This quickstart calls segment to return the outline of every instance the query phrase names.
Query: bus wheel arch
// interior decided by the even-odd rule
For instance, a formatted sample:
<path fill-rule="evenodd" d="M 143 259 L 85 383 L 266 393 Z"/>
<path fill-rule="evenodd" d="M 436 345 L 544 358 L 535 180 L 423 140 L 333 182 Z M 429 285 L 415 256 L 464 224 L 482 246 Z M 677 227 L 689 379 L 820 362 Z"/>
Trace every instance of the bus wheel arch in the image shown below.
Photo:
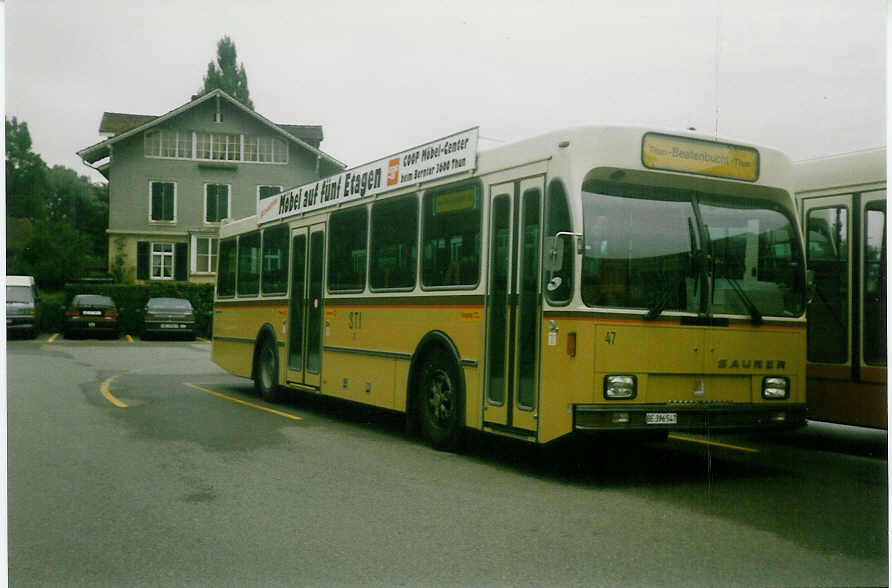
<path fill-rule="evenodd" d="M 267 323 L 262 326 L 255 341 L 252 363 L 252 375 L 255 391 L 260 397 L 269 402 L 280 402 L 282 398 L 282 393 L 279 383 L 279 359 L 277 339 L 273 327 Z"/>
<path fill-rule="evenodd" d="M 466 386 L 459 353 L 454 343 L 445 333 L 434 331 L 425 336 L 416 348 L 409 371 L 406 412 L 409 431 L 414 432 L 419 429 L 425 439 L 436 449 L 454 451 L 460 448 L 465 425 L 465 396 Z"/>

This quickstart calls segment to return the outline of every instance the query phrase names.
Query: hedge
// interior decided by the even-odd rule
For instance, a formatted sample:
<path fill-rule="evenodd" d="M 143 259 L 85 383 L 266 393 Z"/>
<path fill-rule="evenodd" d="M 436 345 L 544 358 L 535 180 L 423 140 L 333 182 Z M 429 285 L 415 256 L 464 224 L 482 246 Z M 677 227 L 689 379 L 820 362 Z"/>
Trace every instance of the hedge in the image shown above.
<path fill-rule="evenodd" d="M 158 297 L 184 298 L 189 300 L 194 308 L 198 334 L 211 336 L 214 290 L 214 284 L 197 284 L 186 282 L 153 282 L 148 284 L 66 284 L 64 291 L 64 303 L 56 297 L 49 297 L 41 301 L 41 330 L 45 332 L 59 332 L 63 329 L 65 310 L 74 296 L 80 294 L 92 294 L 109 296 L 114 300 L 120 314 L 121 334 L 139 334 L 142 322 L 142 312 L 149 298 Z"/>

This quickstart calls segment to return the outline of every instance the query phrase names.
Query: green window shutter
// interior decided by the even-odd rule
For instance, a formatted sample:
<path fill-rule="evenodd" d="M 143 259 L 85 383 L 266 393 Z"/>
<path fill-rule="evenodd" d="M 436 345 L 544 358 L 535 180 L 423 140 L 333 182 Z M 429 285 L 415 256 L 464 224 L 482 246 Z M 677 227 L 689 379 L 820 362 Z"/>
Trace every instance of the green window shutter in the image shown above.
<path fill-rule="evenodd" d="M 153 183 L 152 186 L 151 209 L 151 220 L 162 220 L 162 213 L 163 195 L 162 184 L 158 183 Z"/>
<path fill-rule="evenodd" d="M 170 184 L 164 184 L 164 220 L 173 220 L 175 216 L 174 205 L 174 186 L 171 182 Z"/>
<path fill-rule="evenodd" d="M 151 219 L 157 221 L 170 221 L 174 220 L 174 183 L 153 182 L 151 193 Z"/>
<path fill-rule="evenodd" d="M 150 242 L 141 241 L 137 243 L 137 279 L 142 280 L 149 280 L 150 256 Z"/>
<path fill-rule="evenodd" d="M 188 245 L 185 243 L 175 243 L 174 260 L 174 279 L 178 281 L 184 281 L 188 280 Z"/>
<path fill-rule="evenodd" d="M 217 219 L 217 185 L 206 185 L 206 216 L 205 221 L 212 222 Z"/>
<path fill-rule="evenodd" d="M 218 195 L 219 200 L 218 207 L 218 221 L 223 219 L 229 217 L 228 205 L 229 197 L 228 199 L 229 185 L 225 185 L 220 187 L 221 189 Z"/>

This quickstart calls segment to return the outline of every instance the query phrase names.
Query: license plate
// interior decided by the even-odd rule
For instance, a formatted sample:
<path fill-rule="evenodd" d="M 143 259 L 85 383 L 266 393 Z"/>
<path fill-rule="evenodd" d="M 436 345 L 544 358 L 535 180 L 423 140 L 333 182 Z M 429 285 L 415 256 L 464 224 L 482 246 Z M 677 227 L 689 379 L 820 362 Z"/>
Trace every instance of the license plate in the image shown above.
<path fill-rule="evenodd" d="M 89 322 L 88 325 L 88 327 L 92 328 L 96 326 L 96 323 L 94 322 Z"/>
<path fill-rule="evenodd" d="M 168 329 L 175 329 L 179 328 L 179 324 L 164 323 L 162 325 L 161 323 L 161 328 Z"/>
<path fill-rule="evenodd" d="M 646 413 L 646 424 L 650 425 L 667 424 L 677 424 L 677 413 Z"/>
<path fill-rule="evenodd" d="M 93 316 L 97 316 L 102 315 L 102 311 L 94 311 L 86 310 L 81 312 L 84 315 Z"/>

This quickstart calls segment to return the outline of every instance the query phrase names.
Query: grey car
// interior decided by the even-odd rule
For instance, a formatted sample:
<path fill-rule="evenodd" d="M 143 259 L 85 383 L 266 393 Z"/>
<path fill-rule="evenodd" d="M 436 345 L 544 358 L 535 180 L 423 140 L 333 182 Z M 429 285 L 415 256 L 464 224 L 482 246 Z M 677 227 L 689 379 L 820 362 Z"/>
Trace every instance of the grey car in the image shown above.
<path fill-rule="evenodd" d="M 7 276 L 6 293 L 6 319 L 7 335 L 22 333 L 27 336 L 33 338 L 38 334 L 40 325 L 39 296 L 32 277 L 28 276 Z"/>
<path fill-rule="evenodd" d="M 194 310 L 189 300 L 180 298 L 169 298 L 159 297 L 149 299 L 144 310 L 143 321 L 142 337 L 147 338 L 155 336 L 172 337 L 185 337 L 193 340 L 196 335 L 196 324 Z"/>

